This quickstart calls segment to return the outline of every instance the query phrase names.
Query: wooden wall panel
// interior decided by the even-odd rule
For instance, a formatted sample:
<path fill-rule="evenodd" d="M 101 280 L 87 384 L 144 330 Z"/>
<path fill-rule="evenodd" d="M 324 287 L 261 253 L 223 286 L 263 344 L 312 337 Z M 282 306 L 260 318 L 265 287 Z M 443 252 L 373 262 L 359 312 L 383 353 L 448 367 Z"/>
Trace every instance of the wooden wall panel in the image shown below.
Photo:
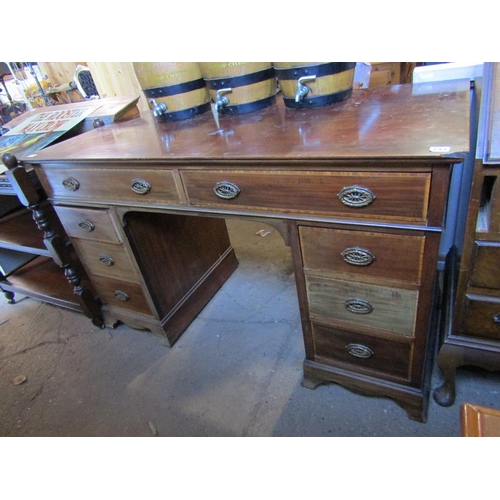
<path fill-rule="evenodd" d="M 77 65 L 81 65 L 85 66 L 88 64 L 85 62 L 39 62 L 38 64 L 42 73 L 47 75 L 50 81 L 53 85 L 64 84 L 68 83 L 74 79 L 74 73 Z"/>
<path fill-rule="evenodd" d="M 101 98 L 119 96 L 140 96 L 138 106 L 141 111 L 150 109 L 143 93 L 134 71 L 132 62 L 88 62 L 87 67 L 88 65 Z"/>
<path fill-rule="evenodd" d="M 99 93 L 102 98 L 120 96 L 140 96 L 138 106 L 141 111 L 150 109 L 135 74 L 132 62 L 38 62 L 39 66 L 43 74 L 46 74 L 54 85 L 67 83 L 74 80 L 74 73 L 77 65 L 87 66 L 91 72 L 95 83 Z"/>

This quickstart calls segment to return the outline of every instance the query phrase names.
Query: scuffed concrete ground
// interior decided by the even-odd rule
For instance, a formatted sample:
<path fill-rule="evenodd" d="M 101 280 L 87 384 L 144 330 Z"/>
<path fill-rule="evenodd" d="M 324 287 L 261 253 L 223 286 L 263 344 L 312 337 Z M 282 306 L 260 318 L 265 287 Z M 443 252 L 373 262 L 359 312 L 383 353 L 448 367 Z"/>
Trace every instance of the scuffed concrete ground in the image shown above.
<path fill-rule="evenodd" d="M 460 436 L 460 403 L 465 402 L 500 408 L 500 374 L 471 368 L 459 369 L 457 377 L 457 402 L 450 408 L 441 408 L 431 399 L 427 424 L 409 421 L 405 411 L 389 399 L 364 397 L 332 383 L 310 391 L 300 385 L 304 355 L 295 285 L 289 250 L 276 230 L 258 223 L 227 220 L 231 238 L 241 265 L 174 346 L 168 349 L 155 334 L 133 330 L 123 325 L 115 329 L 98 330 L 83 315 L 19 296 L 17 304 L 9 305 L 0 295 L 0 436 L 7 436 L 387 436 Z M 440 375 L 435 368 L 432 387 L 440 386 Z M 12 381 L 23 374 L 27 381 L 15 386 Z M 262 228 L 272 231 L 265 237 L 254 234 Z"/>

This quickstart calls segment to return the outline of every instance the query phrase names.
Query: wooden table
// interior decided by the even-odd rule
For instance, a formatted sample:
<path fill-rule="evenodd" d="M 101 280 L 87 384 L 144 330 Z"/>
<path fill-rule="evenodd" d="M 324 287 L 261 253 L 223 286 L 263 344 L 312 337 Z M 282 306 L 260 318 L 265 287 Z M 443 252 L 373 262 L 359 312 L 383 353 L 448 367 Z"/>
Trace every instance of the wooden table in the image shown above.
<path fill-rule="evenodd" d="M 102 303 L 101 313 L 107 326 L 119 322 L 163 334 L 171 345 L 238 265 L 226 231 L 224 217 L 264 220 L 279 230 L 292 253 L 301 316 L 305 350 L 303 386 L 313 388 L 321 383 L 335 382 L 362 394 L 394 398 L 414 420 L 425 421 L 433 350 L 433 319 L 436 267 L 451 166 L 461 161 L 469 146 L 469 82 L 405 85 L 357 91 L 345 102 L 313 110 L 285 109 L 279 95 L 276 105 L 249 115 L 221 116 L 219 130 L 209 113 L 184 122 L 159 122 L 148 113 L 136 119 L 100 128 L 48 148 L 22 163 L 34 167 Z"/>

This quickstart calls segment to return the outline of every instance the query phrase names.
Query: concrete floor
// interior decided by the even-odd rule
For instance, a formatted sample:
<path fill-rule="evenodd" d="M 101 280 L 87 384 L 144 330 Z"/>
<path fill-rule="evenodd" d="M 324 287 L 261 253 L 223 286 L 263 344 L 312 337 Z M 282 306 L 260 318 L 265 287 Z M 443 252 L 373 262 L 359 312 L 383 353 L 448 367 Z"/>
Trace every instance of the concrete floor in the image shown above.
<path fill-rule="evenodd" d="M 500 374 L 471 368 L 458 369 L 456 403 L 450 408 L 439 407 L 431 397 L 427 424 L 410 421 L 404 411 L 393 400 L 357 395 L 335 384 L 324 385 L 310 391 L 300 385 L 304 353 L 296 291 L 290 254 L 281 237 L 274 229 L 259 223 L 227 220 L 231 239 L 241 265 L 172 348 L 165 347 L 155 334 L 137 331 L 123 325 L 115 329 L 98 330 L 82 315 L 28 298 L 17 297 L 18 302 L 11 306 L 0 296 L 0 436 L 256 436 L 388 436 L 460 436 L 460 403 L 465 402 L 500 408 Z M 434 368 L 432 387 L 440 386 L 440 374 Z M 18 386 L 11 383 L 20 374 L 28 379 Z M 260 229 L 272 230 L 271 235 L 264 237 L 254 234 Z"/>

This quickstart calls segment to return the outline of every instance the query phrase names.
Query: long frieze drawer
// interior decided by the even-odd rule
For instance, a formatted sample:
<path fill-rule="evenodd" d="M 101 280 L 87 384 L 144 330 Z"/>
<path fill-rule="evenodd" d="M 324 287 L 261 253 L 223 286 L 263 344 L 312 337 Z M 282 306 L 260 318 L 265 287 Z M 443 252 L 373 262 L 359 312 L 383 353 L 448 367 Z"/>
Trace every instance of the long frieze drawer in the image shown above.
<path fill-rule="evenodd" d="M 363 369 L 403 378 L 407 380 L 411 378 L 410 369 L 411 365 L 412 343 L 395 341 L 374 337 L 360 333 L 348 331 L 319 324 L 313 322 L 312 326 L 315 354 L 324 362 L 342 362 Z"/>
<path fill-rule="evenodd" d="M 500 298 L 479 296 L 471 295 L 466 298 L 463 326 L 460 330 L 464 335 L 489 339 L 500 340 Z"/>
<path fill-rule="evenodd" d="M 319 317 L 327 318 L 345 324 L 383 331 L 408 337 L 414 336 L 414 329 L 418 295 L 417 291 L 346 281 L 326 279 L 315 276 L 306 275 L 306 283 L 310 314 Z"/>
<path fill-rule="evenodd" d="M 426 220 L 430 185 L 430 174 L 420 173 L 359 172 L 355 173 L 303 171 L 212 170 L 184 170 L 181 175 L 189 203 L 196 206 L 214 206 L 226 208 L 287 212 L 292 211 L 301 214 L 310 214 L 345 217 L 366 218 L 378 217 L 388 219 L 422 222 Z"/>
<path fill-rule="evenodd" d="M 425 236 L 407 236 L 361 231 L 342 230 L 301 226 L 299 230 L 304 268 L 308 270 L 368 276 L 374 278 L 380 278 L 397 280 L 417 284 L 421 282 L 423 252 L 424 251 Z"/>
<path fill-rule="evenodd" d="M 475 254 L 473 267 L 471 272 L 469 285 L 487 288 L 500 289 L 500 243 L 492 242 L 474 242 L 474 252 Z"/>
<path fill-rule="evenodd" d="M 152 201 L 166 203 L 179 204 L 181 201 L 172 171 L 167 169 L 157 170 L 139 169 L 141 170 L 110 168 L 103 169 L 97 168 L 73 168 L 69 169 L 49 168 L 37 169 L 37 175 L 41 178 L 41 182 L 49 196 L 55 198 L 62 197 L 66 198 L 70 197 L 75 198 L 132 201 Z"/>
<path fill-rule="evenodd" d="M 137 312 L 151 315 L 151 310 L 140 285 L 104 277 L 92 276 L 92 282 L 97 292 L 99 298 L 104 305 L 122 308 Z"/>
<path fill-rule="evenodd" d="M 140 283 L 139 278 L 128 253 L 123 246 L 118 245 L 79 239 L 74 239 L 73 244 L 76 248 L 90 274 L 118 279 L 136 283 Z"/>
<path fill-rule="evenodd" d="M 116 229 L 110 214 L 107 210 L 90 209 L 56 206 L 55 209 L 68 235 L 72 237 L 112 243 L 121 243 L 121 239 Z"/>

